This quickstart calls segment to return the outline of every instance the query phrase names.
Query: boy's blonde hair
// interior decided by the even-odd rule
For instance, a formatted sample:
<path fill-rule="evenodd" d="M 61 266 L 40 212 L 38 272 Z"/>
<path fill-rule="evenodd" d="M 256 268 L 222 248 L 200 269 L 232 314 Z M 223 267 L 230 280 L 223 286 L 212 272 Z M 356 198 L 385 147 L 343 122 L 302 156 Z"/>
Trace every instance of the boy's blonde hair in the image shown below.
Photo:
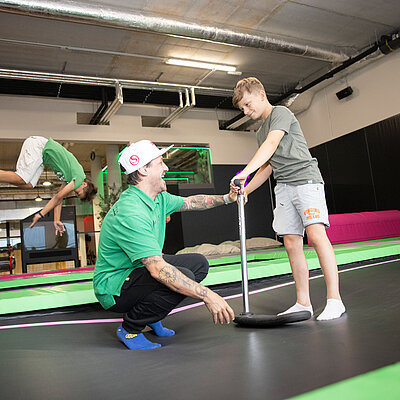
<path fill-rule="evenodd" d="M 262 90 L 265 92 L 264 86 L 262 84 L 257 78 L 253 77 L 248 77 L 250 78 L 245 78 L 237 82 L 236 87 L 235 87 L 232 100 L 234 107 L 239 108 L 238 102 L 239 103 L 242 99 L 243 97 L 245 92 L 251 93 L 255 91 L 259 91 Z"/>

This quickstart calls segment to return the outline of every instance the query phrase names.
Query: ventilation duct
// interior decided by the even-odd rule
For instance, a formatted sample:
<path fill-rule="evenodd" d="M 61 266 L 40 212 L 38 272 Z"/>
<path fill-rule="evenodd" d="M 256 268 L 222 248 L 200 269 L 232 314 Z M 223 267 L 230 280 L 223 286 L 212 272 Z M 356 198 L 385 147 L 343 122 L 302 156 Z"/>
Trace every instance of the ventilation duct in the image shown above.
<path fill-rule="evenodd" d="M 386 55 L 393 52 L 400 47 L 400 35 L 398 31 L 389 36 L 382 36 L 379 41 L 361 53 L 347 60 L 320 77 L 316 79 L 304 86 L 295 88 L 283 94 L 275 100 L 273 104 L 282 104 L 286 106 L 291 105 L 298 95 L 303 93 L 322 82 L 333 77 L 338 73 L 344 70 L 365 58 L 375 53 L 379 50 Z M 242 119 L 245 114 L 242 112 L 233 118 L 220 126 L 220 130 L 228 129 L 234 123 Z"/>
<path fill-rule="evenodd" d="M 220 43 L 246 47 L 262 49 L 331 62 L 342 62 L 350 57 L 352 49 L 333 46 L 324 46 L 320 44 L 290 39 L 290 41 L 274 35 L 266 35 L 259 33 L 251 34 L 224 29 L 213 26 L 209 26 L 192 23 L 145 14 L 136 10 L 106 6 L 102 4 L 86 4 L 70 1 L 66 2 L 38 0 L 7 0 L 0 3 L 0 11 L 59 20 L 70 22 L 89 24 L 108 27 L 144 31 L 210 41 Z"/>

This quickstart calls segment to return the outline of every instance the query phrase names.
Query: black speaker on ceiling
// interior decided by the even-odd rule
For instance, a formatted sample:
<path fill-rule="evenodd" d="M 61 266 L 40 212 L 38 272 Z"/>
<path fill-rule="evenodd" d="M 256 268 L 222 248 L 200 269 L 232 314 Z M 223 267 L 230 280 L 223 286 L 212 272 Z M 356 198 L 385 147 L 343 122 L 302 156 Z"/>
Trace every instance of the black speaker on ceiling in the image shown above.
<path fill-rule="evenodd" d="M 353 89 L 349 86 L 344 89 L 336 93 L 337 98 L 340 100 L 349 96 L 353 93 Z"/>

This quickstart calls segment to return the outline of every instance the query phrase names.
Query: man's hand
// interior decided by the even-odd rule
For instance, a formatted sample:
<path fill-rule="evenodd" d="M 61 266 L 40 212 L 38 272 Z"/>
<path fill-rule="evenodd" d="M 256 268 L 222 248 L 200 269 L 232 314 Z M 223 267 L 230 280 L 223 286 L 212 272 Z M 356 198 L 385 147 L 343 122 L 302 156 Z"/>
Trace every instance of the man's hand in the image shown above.
<path fill-rule="evenodd" d="M 229 324 L 235 317 L 234 313 L 232 309 L 224 299 L 214 292 L 210 290 L 207 290 L 207 295 L 205 299 L 204 297 L 204 302 L 206 306 L 212 315 L 213 317 L 214 324 L 218 323 L 222 324 L 225 322 Z"/>
<path fill-rule="evenodd" d="M 41 217 L 38 213 L 34 215 L 33 220 L 30 226 L 28 227 L 32 228 L 41 218 Z"/>
<path fill-rule="evenodd" d="M 230 183 L 230 190 L 229 197 L 234 201 L 238 201 L 238 194 L 240 190 L 241 192 L 241 188 L 240 188 L 234 184 L 234 178 Z M 244 190 L 242 193 L 244 196 L 244 204 L 247 204 L 248 200 L 248 195 L 245 189 Z M 235 192 L 235 197 L 233 200 L 233 195 L 231 198 L 231 193 L 234 192 Z M 237 179 L 236 176 L 235 179 Z"/>
<path fill-rule="evenodd" d="M 60 237 L 61 236 L 62 236 L 66 229 L 65 228 L 64 224 L 60 221 L 54 221 L 55 233 L 56 237 L 59 232 Z"/>
<path fill-rule="evenodd" d="M 238 197 L 239 188 L 232 183 L 234 182 L 231 182 L 230 185 L 230 192 L 228 194 L 229 201 L 232 203 L 236 201 L 237 201 Z"/>

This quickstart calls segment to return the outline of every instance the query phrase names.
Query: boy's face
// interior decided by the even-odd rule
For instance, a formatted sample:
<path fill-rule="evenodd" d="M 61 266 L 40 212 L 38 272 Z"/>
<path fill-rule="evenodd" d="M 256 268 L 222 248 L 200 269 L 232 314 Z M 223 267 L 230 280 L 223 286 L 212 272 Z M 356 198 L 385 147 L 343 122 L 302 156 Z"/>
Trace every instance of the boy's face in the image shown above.
<path fill-rule="evenodd" d="M 85 197 L 85 188 L 87 187 L 87 183 L 86 182 L 82 182 L 82 183 L 79 187 L 74 190 L 75 194 L 81 199 Z"/>
<path fill-rule="evenodd" d="M 245 115 L 249 117 L 254 120 L 261 118 L 266 111 L 266 105 L 265 101 L 266 97 L 264 91 L 254 91 L 250 93 L 245 91 L 242 98 L 238 103 L 239 109 L 241 109 Z"/>

